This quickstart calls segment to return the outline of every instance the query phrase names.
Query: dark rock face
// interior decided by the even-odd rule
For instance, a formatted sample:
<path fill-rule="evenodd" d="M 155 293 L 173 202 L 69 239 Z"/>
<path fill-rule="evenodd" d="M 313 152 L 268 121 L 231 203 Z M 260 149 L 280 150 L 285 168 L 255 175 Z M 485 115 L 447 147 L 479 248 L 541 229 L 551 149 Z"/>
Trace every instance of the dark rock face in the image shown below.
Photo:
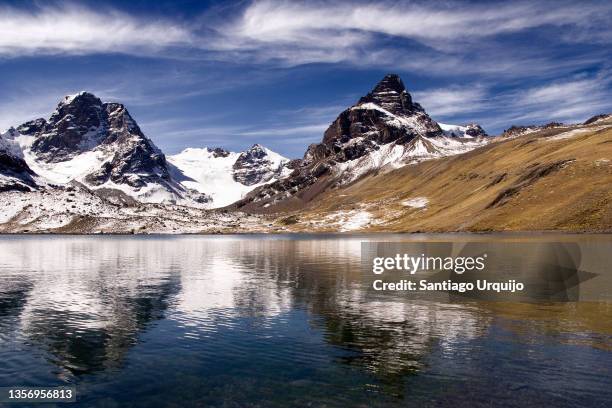
<path fill-rule="evenodd" d="M 34 120 L 27 122 L 16 128 L 18 132 L 25 135 L 29 135 L 40 134 L 47 123 L 45 119 L 39 118 Z"/>
<path fill-rule="evenodd" d="M 378 149 L 383 145 L 394 142 L 399 145 L 407 145 L 414 139 L 420 137 L 438 137 L 444 134 L 438 124 L 430 118 L 421 106 L 413 101 L 398 75 L 387 75 L 367 95 L 363 97 L 353 106 L 343 111 L 325 132 L 321 143 L 309 145 L 302 160 L 292 165 L 293 172 L 288 176 L 268 185 L 257 188 L 236 204 L 239 209 L 255 202 L 263 202 L 283 199 L 301 192 L 328 177 L 336 164 L 360 158 Z"/>
<path fill-rule="evenodd" d="M 477 137 L 485 137 L 489 135 L 486 132 L 480 125 L 475 123 L 471 123 L 466 126 L 467 128 L 465 132 L 466 136 Z"/>
<path fill-rule="evenodd" d="M 168 170 L 165 156 L 147 139 L 144 139 L 120 145 L 112 159 L 103 163 L 100 169 L 89 174 L 85 177 L 85 181 L 90 184 L 96 186 L 103 184 L 110 181 L 116 184 L 125 184 L 135 188 L 139 188 L 143 187 L 148 183 L 155 183 L 166 184 L 172 181 Z"/>
<path fill-rule="evenodd" d="M 4 176 L 0 180 L 0 191 L 16 190 L 25 191 L 30 191 L 31 189 L 36 187 L 36 182 L 32 179 L 35 174 L 29 167 L 23 159 L 11 155 L 6 152 L 0 151 L 0 174 Z"/>
<path fill-rule="evenodd" d="M 368 103 L 373 103 L 390 112 L 395 115 L 408 115 L 416 111 L 423 111 L 422 107 L 418 104 L 413 103 L 411 96 L 407 91 L 400 77 L 394 74 L 389 74 L 384 77 L 375 87 L 372 91 L 358 101 L 357 105 Z"/>
<path fill-rule="evenodd" d="M 325 132 L 321 146 L 311 147 L 306 154 L 313 159 L 334 156 L 335 160 L 341 162 L 358 158 L 376 149 L 378 145 L 394 142 L 404 145 L 417 136 L 434 137 L 443 135 L 442 130 L 436 122 L 431 119 L 420 105 L 413 102 L 402 81 L 397 75 L 386 75 L 370 93 L 360 99 L 357 104 L 341 113 Z"/>
<path fill-rule="evenodd" d="M 273 178 L 279 176 L 282 171 L 284 163 L 276 162 L 272 159 L 265 148 L 259 144 L 255 144 L 249 149 L 240 154 L 233 166 L 233 176 L 234 180 L 244 185 L 250 186 L 271 180 Z"/>
<path fill-rule="evenodd" d="M 227 150 L 220 147 L 217 147 L 212 149 L 213 156 L 216 158 L 229 156 L 230 152 Z"/>
<path fill-rule="evenodd" d="M 37 137 L 30 150 L 36 153 L 41 160 L 51 163 L 67 160 L 75 154 L 91 149 L 92 145 L 97 144 L 104 135 L 104 124 L 108 120 L 107 113 L 100 99 L 89 93 L 83 92 L 75 96 L 65 97 L 58 105 L 56 109 L 47 122 L 40 119 L 23 124 L 18 128 L 25 130 L 29 134 Z"/>
<path fill-rule="evenodd" d="M 170 182 L 171 180 L 165 156 L 153 143 L 150 139 L 146 138 L 138 126 L 129 114 L 123 105 L 114 103 L 104 104 L 104 116 L 105 134 L 99 145 L 99 149 L 107 149 L 114 152 L 112 159 L 105 162 L 99 170 L 86 176 L 86 181 L 93 185 L 99 185 L 109 181 L 119 184 L 126 184 L 135 188 L 142 188 L 148 183 L 156 183 L 165 184 Z"/>
<path fill-rule="evenodd" d="M 591 117 L 584 122 L 583 123 L 584 125 L 588 125 L 593 123 L 599 120 L 607 118 L 612 118 L 612 114 L 600 114 Z"/>
<path fill-rule="evenodd" d="M 115 103 L 102 103 L 100 99 L 90 93 L 83 92 L 73 96 L 64 98 L 58 105 L 56 110 L 47 121 L 39 119 L 25 123 L 18 128 L 21 133 L 36 136 L 31 149 L 37 156 L 38 160 L 53 163 L 64 161 L 86 151 L 97 150 L 110 157 L 99 169 L 85 176 L 85 181 L 95 187 L 110 181 L 119 184 L 125 184 L 134 188 L 144 187 L 148 183 L 157 183 L 169 186 L 172 181 L 169 172 L 164 154 L 142 132 L 123 104 Z"/>
<path fill-rule="evenodd" d="M 38 186 L 33 178 L 35 174 L 30 168 L 22 157 L 17 154 L 10 148 L 9 141 L 5 139 L 0 134 L 0 191 L 8 191 L 12 190 L 25 191 L 30 191 Z M 13 133 L 15 129 L 10 129 L 9 134 Z"/>
<path fill-rule="evenodd" d="M 543 126 L 544 129 L 547 129 L 561 127 L 566 126 L 562 123 L 560 122 L 550 122 Z"/>

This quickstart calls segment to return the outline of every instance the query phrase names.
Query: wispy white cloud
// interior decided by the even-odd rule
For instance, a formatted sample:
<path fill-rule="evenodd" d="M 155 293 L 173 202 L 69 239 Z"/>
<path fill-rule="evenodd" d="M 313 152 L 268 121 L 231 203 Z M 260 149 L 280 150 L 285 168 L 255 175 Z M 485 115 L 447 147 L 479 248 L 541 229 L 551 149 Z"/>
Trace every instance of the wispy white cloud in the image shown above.
<path fill-rule="evenodd" d="M 475 84 L 470 86 L 460 87 L 453 86 L 445 88 L 428 89 L 423 91 L 415 92 L 413 94 L 414 99 L 422 105 L 430 115 L 435 117 L 440 116 L 449 116 L 464 113 L 469 113 L 473 114 L 485 108 L 488 96 L 488 90 L 483 86 L 479 84 Z"/>
<path fill-rule="evenodd" d="M 463 3 L 376 2 L 372 3 L 340 1 L 291 2 L 280 0 L 263 0 L 250 3 L 237 18 L 225 22 L 216 29 L 221 34 L 210 46 L 216 49 L 244 53 L 236 56 L 259 60 L 278 61 L 290 65 L 318 62 L 333 62 L 346 61 L 361 65 L 397 62 L 420 69 L 424 63 L 436 70 L 435 60 L 446 62 L 444 70 L 475 48 L 482 54 L 489 54 L 490 48 L 482 43 L 498 35 L 524 32 L 533 28 L 546 27 L 562 28 L 563 36 L 555 35 L 552 41 L 577 41 L 570 36 L 572 32 L 580 33 L 580 41 L 600 41 L 611 36 L 612 30 L 606 22 L 612 17 L 612 5 L 608 2 L 585 2 L 579 4 L 567 1 L 549 2 Z M 398 47 L 390 46 L 384 42 L 384 36 L 412 41 L 417 45 L 400 51 L 409 56 L 405 61 L 385 58 L 375 55 L 397 51 Z M 484 59 L 471 65 L 475 69 L 503 70 L 497 59 Z M 508 65 L 512 61 L 507 58 L 500 63 Z"/>
<path fill-rule="evenodd" d="M 219 60 L 247 63 L 268 63 L 290 66 L 311 63 L 347 63 L 369 66 L 398 66 L 417 71 L 430 71 L 441 75 L 451 67 L 460 72 L 492 73 L 524 71 L 525 61 L 533 68 L 550 65 L 545 57 L 514 52 L 504 58 L 499 45 L 492 46 L 487 41 L 500 34 L 517 33 L 540 27 L 557 27 L 559 32 L 549 38 L 554 42 L 603 42 L 612 40 L 612 29 L 608 23 L 612 17 L 612 4 L 608 2 L 534 2 L 522 1 L 497 4 L 492 3 L 416 2 L 305 1 L 261 0 L 234 5 L 211 17 L 181 21 L 132 15 L 109 8 L 92 9 L 72 4 L 52 3 L 30 10 L 8 6 L 0 7 L 0 56 L 11 57 L 42 54 L 63 54 L 124 53 L 139 55 L 156 54 L 174 58 Z M 415 46 L 399 46 L 388 38 L 411 41 Z"/>
<path fill-rule="evenodd" d="M 305 1 L 263 0 L 237 3 L 223 8 L 219 15 L 195 17 L 189 21 L 130 14 L 109 8 L 89 8 L 71 3 L 48 3 L 33 9 L 0 5 L 0 58 L 40 55 L 83 55 L 103 53 L 119 53 L 177 58 L 182 61 L 168 60 L 175 65 L 224 61 L 235 67 L 241 64 L 258 65 L 266 74 L 235 77 L 221 70 L 204 73 L 204 68 L 168 70 L 165 64 L 157 69 L 124 69 L 78 80 L 105 99 L 117 100 L 144 110 L 174 103 L 178 100 L 240 87 L 249 81 L 261 83 L 288 71 L 264 69 L 314 63 L 342 63 L 355 66 L 421 74 L 429 79 L 443 77 L 445 82 L 462 84 L 443 88 L 437 86 L 414 93 L 414 97 L 437 119 L 467 118 L 495 126 L 552 120 L 577 121 L 599 111 L 611 110 L 611 83 L 604 74 L 577 78 L 574 73 L 586 68 L 591 72 L 609 63 L 609 46 L 612 41 L 612 3 L 604 1 L 571 2 L 567 1 L 521 1 L 498 3 L 417 2 Z M 190 141 L 212 142 L 232 135 L 237 140 L 284 138 L 291 142 L 317 139 L 345 105 L 341 104 L 320 108 L 304 108 L 300 111 L 274 112 L 278 116 L 263 118 L 254 126 L 222 125 L 223 119 L 213 119 L 212 123 L 167 124 L 139 121 L 156 140 L 172 139 L 176 145 Z M 48 113 L 62 94 L 80 90 L 48 86 L 37 94 L 5 94 L 0 102 L 0 127 L 17 124 L 25 120 Z M 534 30 L 539 29 L 532 41 L 514 38 Z M 575 41 L 587 44 L 578 46 L 562 47 Z M 502 91 L 492 88 L 503 82 Z M 519 77 L 528 81 L 507 81 Z"/>
<path fill-rule="evenodd" d="M 449 39 L 483 37 L 504 33 L 509 33 L 546 25 L 589 27 L 601 19 L 603 13 L 610 14 L 610 5 L 603 2 L 584 4 L 569 2 L 517 2 L 478 4 L 395 2 L 364 3 L 343 1 L 339 2 L 292 2 L 281 0 L 264 0 L 251 3 L 245 10 L 240 18 L 226 26 L 224 32 L 238 44 L 250 40 L 269 43 L 311 44 L 320 47 L 334 47 L 340 44 L 355 45 L 367 40 L 367 33 L 380 33 L 392 36 L 423 39 Z M 340 32 L 344 35 L 336 39 L 328 34 Z"/>
<path fill-rule="evenodd" d="M 553 121 L 568 123 L 578 123 L 598 113 L 612 112 L 612 81 L 608 71 L 604 70 L 595 75 L 578 75 L 561 80 L 557 79 L 539 84 L 515 89 L 497 90 L 490 85 L 478 83 L 461 87 L 437 88 L 424 89 L 413 93 L 414 99 L 421 103 L 430 115 L 436 119 L 446 123 L 464 124 L 471 121 L 479 122 L 488 130 L 508 128 L 512 125 L 522 125 L 541 124 Z"/>
<path fill-rule="evenodd" d="M 612 81 L 607 74 L 601 73 L 595 77 L 577 78 L 554 82 L 515 92 L 506 96 L 506 105 L 515 111 L 514 120 L 525 121 L 542 119 L 569 122 L 577 122 L 595 114 L 612 110 L 612 94 L 610 87 Z"/>
<path fill-rule="evenodd" d="M 33 10 L 20 9 L 6 6 L 0 8 L 0 55 L 11 56 L 19 56 L 39 54 L 67 54 L 118 53 L 143 54 L 175 46 L 190 46 L 194 40 L 191 30 L 178 23 L 164 20 L 152 20 L 133 16 L 111 9 L 94 10 L 73 5 L 52 6 L 47 5 Z"/>

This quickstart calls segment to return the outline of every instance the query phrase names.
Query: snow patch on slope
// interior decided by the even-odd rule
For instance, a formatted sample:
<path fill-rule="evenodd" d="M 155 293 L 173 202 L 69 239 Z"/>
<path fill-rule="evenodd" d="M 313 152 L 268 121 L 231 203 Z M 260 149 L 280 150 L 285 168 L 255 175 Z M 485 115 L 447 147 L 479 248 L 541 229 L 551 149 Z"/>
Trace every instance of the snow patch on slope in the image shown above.
<path fill-rule="evenodd" d="M 361 230 L 362 229 L 377 222 L 373 217 L 371 213 L 363 209 L 356 209 L 347 211 L 341 210 L 332 212 L 325 216 L 321 222 L 316 223 L 324 227 L 332 227 L 336 228 L 340 231 L 344 232 Z"/>
<path fill-rule="evenodd" d="M 554 136 L 546 138 L 545 141 L 563 140 L 567 139 L 587 133 L 594 132 L 601 130 L 606 128 L 606 126 L 601 126 L 599 127 L 579 128 L 560 133 Z"/>
<path fill-rule="evenodd" d="M 100 151 L 87 151 L 77 155 L 68 160 L 55 163 L 49 163 L 35 160 L 36 156 L 28 149 L 25 149 L 24 154 L 26 162 L 34 172 L 52 182 L 58 184 L 64 184 L 74 180 L 81 181 L 85 175 L 99 168 L 102 163 L 109 158 Z"/>
<path fill-rule="evenodd" d="M 352 110 L 375 110 L 382 113 L 386 116 L 385 121 L 386 124 L 397 128 L 409 128 L 414 130 L 420 134 L 425 134 L 428 130 L 418 115 L 410 116 L 402 116 L 396 115 L 383 108 L 376 104 L 371 102 L 366 102 L 350 108 Z"/>
<path fill-rule="evenodd" d="M 416 197 L 411 199 L 403 201 L 401 204 L 404 206 L 415 208 L 424 208 L 428 205 L 429 201 L 426 197 Z"/>
<path fill-rule="evenodd" d="M 377 149 L 364 156 L 334 165 L 334 171 L 336 175 L 342 177 L 342 182 L 347 183 L 353 181 L 375 169 L 391 170 L 419 162 L 468 152 L 487 143 L 488 140 L 454 138 L 448 137 L 426 137 L 419 136 L 403 146 L 394 142 L 382 145 Z"/>

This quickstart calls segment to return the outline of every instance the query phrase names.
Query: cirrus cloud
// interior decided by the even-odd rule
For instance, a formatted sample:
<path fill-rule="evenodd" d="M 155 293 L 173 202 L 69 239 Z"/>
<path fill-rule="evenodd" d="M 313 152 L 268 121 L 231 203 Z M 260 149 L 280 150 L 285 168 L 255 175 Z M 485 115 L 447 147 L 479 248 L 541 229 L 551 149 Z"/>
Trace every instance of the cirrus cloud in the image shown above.
<path fill-rule="evenodd" d="M 176 22 L 135 17 L 112 9 L 95 11 L 90 9 L 73 5 L 64 5 L 57 7 L 48 5 L 34 10 L 19 9 L 6 6 L 0 8 L 0 55 L 12 57 L 35 55 L 64 54 L 125 53 L 138 55 L 177 46 L 192 46 L 195 37 L 189 29 Z"/>

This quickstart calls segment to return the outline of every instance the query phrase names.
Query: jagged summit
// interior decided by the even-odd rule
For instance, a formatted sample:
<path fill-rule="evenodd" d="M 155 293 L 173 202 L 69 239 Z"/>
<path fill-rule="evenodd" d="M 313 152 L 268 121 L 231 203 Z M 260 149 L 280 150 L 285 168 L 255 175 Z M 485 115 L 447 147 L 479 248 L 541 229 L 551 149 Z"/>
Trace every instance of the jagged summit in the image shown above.
<path fill-rule="evenodd" d="M 356 104 L 342 112 L 325 132 L 322 143 L 318 146 L 312 146 L 307 153 L 309 158 L 315 156 L 320 157 L 337 156 L 336 160 L 343 161 L 356 159 L 376 149 L 378 145 L 394 142 L 404 145 L 417 136 L 435 137 L 444 135 L 441 128 L 424 110 L 420 105 L 413 102 L 402 81 L 397 75 L 387 75 L 378 83 L 370 93 L 360 99 Z"/>
<path fill-rule="evenodd" d="M 127 134 L 134 135 L 139 138 L 146 139 L 140 129 L 123 104 L 115 103 L 103 103 L 100 98 L 89 92 L 84 91 L 73 95 L 65 96 L 58 104 L 56 109 L 47 120 L 40 118 L 23 124 L 17 128 L 19 133 L 36 137 L 31 147 L 32 151 L 36 153 L 39 159 L 49 163 L 55 163 L 68 160 L 81 153 L 95 149 L 100 145 L 113 143 Z"/>
<path fill-rule="evenodd" d="M 280 176 L 283 170 L 284 166 L 289 160 L 271 151 L 260 144 L 256 143 L 250 148 L 240 154 L 233 166 L 233 174 L 234 180 L 248 186 L 259 184 Z"/>
<path fill-rule="evenodd" d="M 395 74 L 388 74 L 378 83 L 370 93 L 360 99 L 357 105 L 368 103 L 373 103 L 390 112 L 396 115 L 404 115 L 409 114 L 417 110 L 422 110 L 419 104 L 413 104 L 411 96 L 407 91 L 400 77 Z"/>
<path fill-rule="evenodd" d="M 82 104 L 86 104 L 103 105 L 100 99 L 92 93 L 87 91 L 81 91 L 74 94 L 64 96 L 64 97 L 58 104 L 58 108 L 63 105 Z"/>

